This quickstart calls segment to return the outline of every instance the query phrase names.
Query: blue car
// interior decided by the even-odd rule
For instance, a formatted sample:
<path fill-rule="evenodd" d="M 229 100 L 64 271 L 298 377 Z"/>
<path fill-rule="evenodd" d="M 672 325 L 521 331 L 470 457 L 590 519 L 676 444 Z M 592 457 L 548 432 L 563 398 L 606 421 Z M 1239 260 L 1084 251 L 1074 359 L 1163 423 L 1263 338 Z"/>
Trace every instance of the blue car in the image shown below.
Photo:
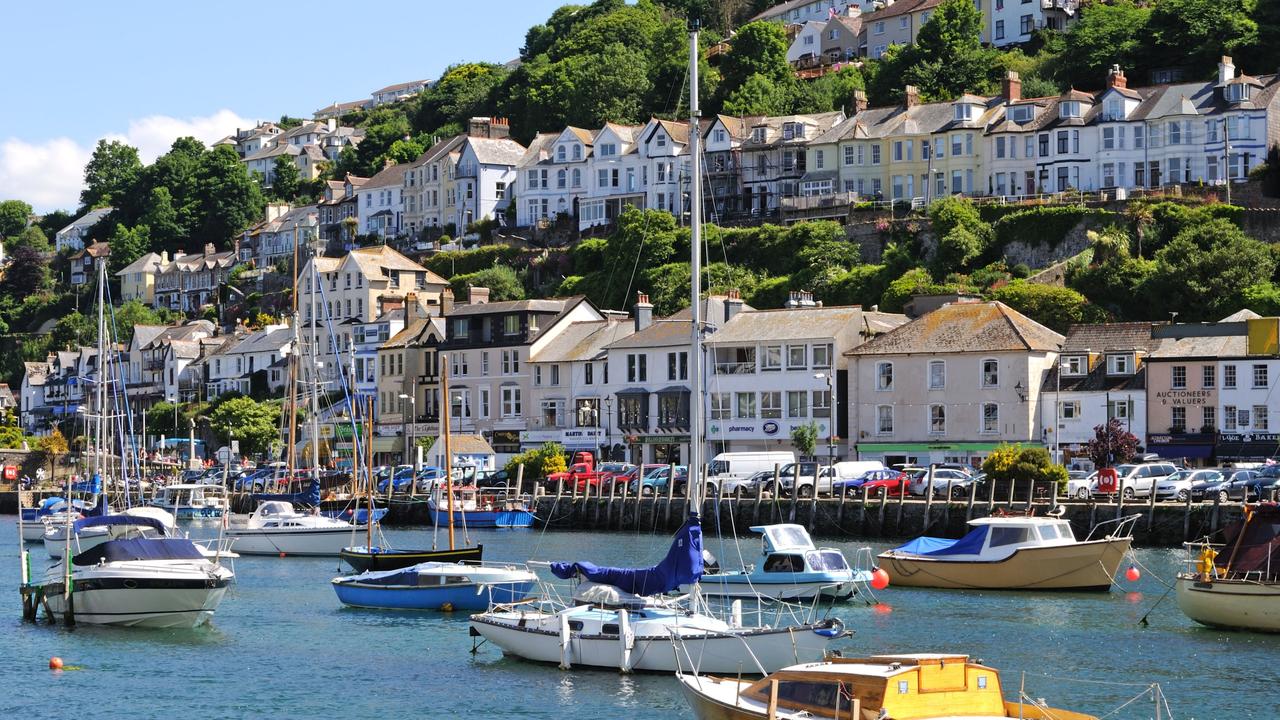
<path fill-rule="evenodd" d="M 652 470 L 644 476 L 633 479 L 630 483 L 629 493 L 645 496 L 652 496 L 658 494 L 666 494 L 670 476 L 670 466 L 664 465 Z M 680 491 L 687 482 L 688 470 L 686 466 L 676 466 L 675 491 Z"/>
<path fill-rule="evenodd" d="M 394 492 L 407 491 L 414 480 L 414 471 L 412 466 L 408 465 L 401 465 L 395 467 L 393 472 L 381 475 L 377 486 L 378 492 L 386 492 L 388 488 L 389 482 Z"/>
<path fill-rule="evenodd" d="M 853 495 L 865 484 L 869 482 L 895 479 L 901 474 L 899 470 L 889 469 L 882 469 L 868 471 L 854 478 L 837 479 L 832 482 L 832 496 L 837 497 L 841 495 Z"/>

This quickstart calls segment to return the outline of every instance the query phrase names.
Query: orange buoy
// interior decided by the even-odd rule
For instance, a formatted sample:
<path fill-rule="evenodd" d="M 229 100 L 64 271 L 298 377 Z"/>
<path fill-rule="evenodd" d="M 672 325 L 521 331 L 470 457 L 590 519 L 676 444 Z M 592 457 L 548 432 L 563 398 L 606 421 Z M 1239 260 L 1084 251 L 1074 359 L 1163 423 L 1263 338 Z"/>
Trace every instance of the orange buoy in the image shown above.
<path fill-rule="evenodd" d="M 278 556 L 282 558 L 286 557 L 286 553 L 284 552 L 280 552 Z"/>
<path fill-rule="evenodd" d="M 872 571 L 870 583 L 871 587 L 876 590 L 883 590 L 889 586 L 890 582 L 888 573 L 881 568 L 876 568 Z"/>
<path fill-rule="evenodd" d="M 49 669 L 54 670 L 59 670 L 63 669 L 64 664 L 60 657 L 54 656 L 49 659 Z"/>
<path fill-rule="evenodd" d="M 1127 570 L 1125 576 L 1128 581 L 1132 582 L 1136 582 L 1141 578 L 1141 574 L 1137 567 L 1132 564 Z"/>

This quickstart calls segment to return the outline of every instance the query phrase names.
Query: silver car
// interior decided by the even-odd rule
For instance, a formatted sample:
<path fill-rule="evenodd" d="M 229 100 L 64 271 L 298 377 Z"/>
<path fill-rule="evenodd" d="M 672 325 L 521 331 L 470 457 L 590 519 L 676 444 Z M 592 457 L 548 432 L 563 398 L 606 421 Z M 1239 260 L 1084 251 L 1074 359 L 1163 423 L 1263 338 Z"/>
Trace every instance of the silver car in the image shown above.
<path fill-rule="evenodd" d="M 969 487 L 975 482 L 973 476 L 962 470 L 950 468 L 934 468 L 933 473 L 932 489 L 934 497 L 946 497 L 949 486 L 953 494 L 960 492 L 967 492 Z M 913 474 L 908 489 L 911 494 L 923 496 L 927 494 L 929 487 L 929 470 L 922 469 Z"/>
<path fill-rule="evenodd" d="M 1208 484 L 1221 482 L 1225 479 L 1223 473 L 1215 469 L 1184 469 L 1157 481 L 1155 489 L 1156 499 L 1161 500 L 1175 499 L 1179 502 L 1186 502 L 1191 495 L 1193 484 Z"/>

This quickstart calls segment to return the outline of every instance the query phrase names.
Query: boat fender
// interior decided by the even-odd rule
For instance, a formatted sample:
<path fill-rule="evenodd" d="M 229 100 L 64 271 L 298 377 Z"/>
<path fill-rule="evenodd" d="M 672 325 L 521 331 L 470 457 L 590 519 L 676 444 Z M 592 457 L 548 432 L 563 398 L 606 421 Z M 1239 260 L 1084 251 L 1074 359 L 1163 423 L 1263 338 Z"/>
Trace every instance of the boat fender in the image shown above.
<path fill-rule="evenodd" d="M 1211 548 L 1206 546 L 1201 551 L 1197 565 L 1197 569 L 1201 579 L 1204 582 L 1211 582 L 1215 573 L 1215 560 L 1219 553 Z"/>

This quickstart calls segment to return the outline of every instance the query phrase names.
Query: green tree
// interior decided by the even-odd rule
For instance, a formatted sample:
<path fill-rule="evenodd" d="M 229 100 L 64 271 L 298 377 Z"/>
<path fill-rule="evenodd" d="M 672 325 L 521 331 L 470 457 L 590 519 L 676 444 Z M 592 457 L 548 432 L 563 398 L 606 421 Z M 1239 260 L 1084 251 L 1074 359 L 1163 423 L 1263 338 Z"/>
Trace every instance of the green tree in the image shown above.
<path fill-rule="evenodd" d="M 1143 40 L 1155 49 L 1153 61 L 1157 66 L 1180 66 L 1195 68 L 1195 73 L 1214 67 L 1222 55 L 1235 55 L 1257 44 L 1259 30 L 1257 22 L 1251 17 L 1257 5 L 1257 0 L 1161 0 L 1153 5 Z"/>
<path fill-rule="evenodd" d="M 9 249 L 9 263 L 0 282 L 0 293 L 16 300 L 22 299 L 48 289 L 53 285 L 47 259 L 44 253 L 27 244 L 19 242 Z"/>
<path fill-rule="evenodd" d="M 905 53 L 910 63 L 903 76 L 905 83 L 916 85 L 926 97 L 937 99 L 950 99 L 967 92 L 981 92 L 986 88 L 996 67 L 996 53 L 982 46 L 980 38 L 983 27 L 982 14 L 970 0 L 944 0 L 920 29 L 915 43 Z"/>
<path fill-rule="evenodd" d="M 100 139 L 84 171 L 84 188 L 80 195 L 81 204 L 87 209 L 113 204 L 119 200 L 122 194 L 129 192 L 142 170 L 142 166 L 137 149 L 122 142 Z"/>
<path fill-rule="evenodd" d="M 761 75 L 777 83 L 785 82 L 792 77 L 792 71 L 786 57 L 789 45 L 782 23 L 756 21 L 741 26 L 732 38 L 729 52 L 723 57 L 721 65 L 722 81 L 722 92 L 731 92 L 744 85 L 752 75 Z"/>
<path fill-rule="evenodd" d="M 791 431 L 791 439 L 793 444 L 800 453 L 802 457 L 814 457 L 814 453 L 817 445 L 818 437 L 818 427 L 815 422 L 811 421 L 810 422 L 794 426 Z"/>
<path fill-rule="evenodd" d="M 1271 282 L 1266 282 L 1247 287 L 1243 293 L 1244 307 L 1265 316 L 1271 317 L 1280 316 L 1280 287 Z"/>
<path fill-rule="evenodd" d="M 113 322 L 116 337 L 118 341 L 127 345 L 132 339 L 135 326 L 142 325 L 170 325 L 183 319 L 182 313 L 178 311 L 153 308 L 136 299 L 125 302 L 113 310 L 110 322 Z"/>
<path fill-rule="evenodd" d="M 510 267 L 497 265 L 472 273 L 457 275 L 449 280 L 456 297 L 465 297 L 469 287 L 484 287 L 490 289 L 490 300 L 494 302 L 525 299 L 526 295 L 524 286 L 516 272 Z"/>
<path fill-rule="evenodd" d="M 114 277 L 116 272 L 127 266 L 148 252 L 151 246 L 150 231 L 147 226 L 141 225 L 131 228 L 121 225 L 117 225 L 115 231 L 109 239 L 111 252 L 108 258 L 108 272 L 110 277 Z"/>
<path fill-rule="evenodd" d="M 1240 308 L 1243 304 L 1243 293 L 1246 288 L 1270 281 L 1276 269 L 1276 259 L 1266 244 L 1248 237 L 1237 226 L 1226 220 L 1219 219 L 1188 227 L 1177 235 L 1173 241 L 1156 253 L 1154 270 L 1143 289 L 1152 307 L 1161 307 L 1168 311 L 1178 311 L 1182 320 L 1216 320 Z"/>
<path fill-rule="evenodd" d="M 1105 319 L 1104 313 L 1090 304 L 1083 295 L 1073 289 L 1029 282 L 1022 280 L 1016 280 L 990 293 L 990 297 L 1007 305 L 1035 321 L 1060 333 L 1065 333 L 1072 324 L 1099 322 Z"/>
<path fill-rule="evenodd" d="M 948 273 L 968 270 L 973 262 L 981 255 L 984 249 L 983 241 L 975 232 L 964 226 L 956 226 L 940 238 L 934 258 L 934 276 L 945 277 Z"/>
<path fill-rule="evenodd" d="M 0 239 L 7 238 L 19 234 L 27 227 L 32 211 L 31 205 L 19 200 L 6 200 L 0 203 Z"/>
<path fill-rule="evenodd" d="M 517 475 L 520 466 L 524 466 L 523 479 L 537 482 L 543 480 L 552 473 L 563 472 L 567 470 L 564 447 L 558 443 L 548 442 L 541 446 L 516 455 L 503 468 L 513 477 Z"/>
<path fill-rule="evenodd" d="M 1056 77 L 1060 84 L 1073 87 L 1092 88 L 1100 86 L 1112 64 L 1119 64 L 1130 77 L 1141 78 L 1149 67 L 1150 39 L 1147 27 L 1152 12 L 1149 6 L 1139 6 L 1131 0 L 1117 0 L 1109 3 L 1087 3 L 1081 7 L 1079 18 L 1066 33 L 1063 51 L 1058 59 Z"/>
<path fill-rule="evenodd" d="M 758 73 L 750 76 L 739 86 L 730 92 L 723 102 L 722 113 L 737 116 L 766 115 L 778 115 L 787 114 L 792 103 L 792 81 L 788 79 L 780 81 Z"/>
<path fill-rule="evenodd" d="M 489 63 L 464 63 L 448 67 L 433 87 L 423 93 L 417 101 L 412 118 L 412 126 L 418 133 L 435 132 L 445 124 L 466 122 L 470 117 L 491 115 L 494 108 L 491 96 L 509 74 L 505 67 Z"/>
<path fill-rule="evenodd" d="M 200 165 L 198 185 L 201 202 L 201 221 L 195 239 L 199 242 L 188 245 L 194 251 L 207 243 L 226 245 L 232 238 L 259 218 L 265 204 L 258 184 L 251 179 L 245 166 L 230 147 L 223 145 L 215 148 L 204 156 Z"/>
<path fill-rule="evenodd" d="M 297 198 L 301 190 L 302 181 L 300 172 L 292 156 L 286 154 L 276 158 L 273 163 L 272 173 L 273 177 L 269 195 L 275 199 L 286 202 L 290 202 Z"/>
<path fill-rule="evenodd" d="M 172 195 L 166 186 L 151 188 L 147 208 L 141 217 L 139 225 L 146 226 L 149 230 L 150 245 L 148 249 L 157 252 L 180 248 L 183 230 L 174 207 Z"/>
<path fill-rule="evenodd" d="M 215 436 L 221 443 L 228 443 L 233 439 L 238 440 L 243 451 L 256 454 L 269 453 L 273 441 L 277 441 L 281 409 L 279 402 L 259 402 L 247 397 L 234 397 L 221 403 L 208 414 L 209 425 Z"/>
<path fill-rule="evenodd" d="M 53 248 L 44 232 L 39 227 L 34 226 L 24 229 L 15 237 L 11 237 L 8 246 L 10 251 L 23 246 L 36 252 L 44 253 L 51 252 Z"/>
<path fill-rule="evenodd" d="M 83 314 L 74 311 L 59 319 L 50 332 L 50 346 L 59 349 L 74 349 L 82 346 L 93 345 L 97 340 L 97 327 L 96 323 Z"/>

